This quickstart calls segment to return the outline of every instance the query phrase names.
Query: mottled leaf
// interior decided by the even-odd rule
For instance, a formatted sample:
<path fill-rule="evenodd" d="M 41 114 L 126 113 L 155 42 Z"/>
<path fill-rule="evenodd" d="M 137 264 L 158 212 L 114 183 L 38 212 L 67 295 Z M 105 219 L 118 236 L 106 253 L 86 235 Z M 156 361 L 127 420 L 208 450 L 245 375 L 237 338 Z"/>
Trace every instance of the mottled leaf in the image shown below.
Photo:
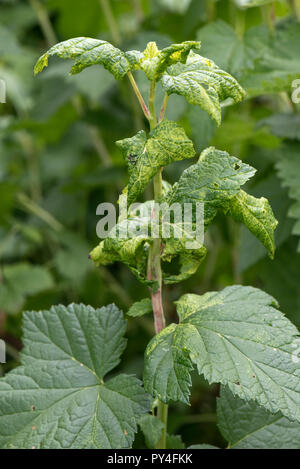
<path fill-rule="evenodd" d="M 189 103 L 198 105 L 204 109 L 214 119 L 220 124 L 221 120 L 221 102 L 230 98 L 236 103 L 242 100 L 245 94 L 242 88 L 234 78 L 226 72 L 222 70 L 213 62 L 191 51 L 185 64 L 177 64 L 168 68 L 167 72 L 163 75 L 162 80 L 163 87 L 169 95 L 174 93 L 184 96 Z"/>
<path fill-rule="evenodd" d="M 121 79 L 131 70 L 132 70 L 137 62 L 137 57 L 135 54 L 125 53 L 106 41 L 90 38 L 81 37 L 68 40 L 57 44 L 51 48 L 44 55 L 40 57 L 35 67 L 35 74 L 41 72 L 44 68 L 48 66 L 48 59 L 52 56 L 57 56 L 63 59 L 75 59 L 75 64 L 71 69 L 71 74 L 75 74 L 79 73 L 84 69 L 93 65 L 102 65 L 113 74 L 116 79 Z"/>
<path fill-rule="evenodd" d="M 111 235 L 106 238 L 90 253 L 90 257 L 97 267 L 111 264 L 115 262 L 122 262 L 129 267 L 136 277 L 142 282 L 148 284 L 147 277 L 147 265 L 149 237 L 148 232 L 143 232 L 139 235 L 133 233 L 132 235 L 128 234 L 128 225 L 130 230 L 135 228 L 138 230 L 140 226 L 140 218 L 135 219 L 125 220 L 117 224 L 114 228 L 115 237 Z M 146 220 L 145 225 L 146 230 L 148 230 L 148 220 Z"/>
<path fill-rule="evenodd" d="M 165 284 L 171 284 L 178 283 L 187 279 L 196 273 L 200 265 L 204 260 L 206 256 L 206 248 L 195 240 L 192 242 L 196 245 L 194 249 L 188 248 L 189 237 L 186 237 L 184 231 L 181 239 L 171 238 L 163 241 L 164 246 L 162 256 L 162 260 L 170 263 L 177 257 L 179 257 L 180 268 L 179 273 L 175 274 L 163 273 L 163 279 Z"/>
<path fill-rule="evenodd" d="M 146 48 L 142 55 L 142 57 L 139 61 L 139 66 L 145 73 L 148 79 L 158 81 L 169 66 L 178 62 L 185 63 L 190 51 L 193 49 L 200 49 L 200 42 L 194 41 L 187 41 L 179 44 L 174 44 L 161 50 L 158 49 L 155 42 L 148 43 Z"/>
<path fill-rule="evenodd" d="M 146 298 L 142 300 L 134 303 L 130 308 L 127 313 L 128 316 L 135 317 L 139 317 L 152 312 L 152 303 L 150 298 Z"/>
<path fill-rule="evenodd" d="M 262 243 L 268 251 L 271 258 L 273 258 L 275 251 L 274 232 L 278 223 L 274 216 L 272 209 L 267 199 L 254 197 L 241 190 L 237 195 L 230 200 L 229 214 L 236 220 L 244 224 Z"/>
<path fill-rule="evenodd" d="M 262 194 L 268 199 L 278 223 L 277 227 L 274 234 L 276 250 L 277 250 L 275 258 L 271 263 L 276 262 L 279 247 L 290 238 L 292 229 L 292 220 L 287 218 L 288 211 L 291 204 L 286 190 L 280 187 L 280 181 L 274 173 L 271 173 L 268 177 L 264 178 L 251 189 L 251 195 L 258 196 Z M 267 252 L 262 243 L 243 225 L 241 227 L 239 239 L 238 269 L 239 273 L 244 271 L 266 257 Z M 281 301 L 279 302 L 284 311 L 287 312 Z M 261 272 L 260 267 L 257 272 Z"/>
<path fill-rule="evenodd" d="M 145 131 L 140 131 L 136 136 L 122 140 L 117 142 L 118 147 L 120 148 L 128 164 L 130 177 L 128 188 L 128 204 L 134 202 L 161 167 L 166 166 L 172 162 L 194 157 L 195 155 L 193 144 L 187 137 L 183 128 L 175 122 L 165 120 L 160 124 L 150 133 L 148 139 Z"/>
<path fill-rule="evenodd" d="M 168 197 L 169 203 L 193 203 L 197 202 L 205 204 L 204 208 L 205 212 L 205 225 L 210 224 L 216 215 L 218 210 L 227 207 L 230 200 L 239 193 L 241 186 L 247 182 L 255 173 L 255 169 L 236 158 L 223 151 L 216 150 L 213 146 L 203 151 L 197 164 L 191 166 L 184 171 L 178 182 L 174 186 Z"/>
<path fill-rule="evenodd" d="M 149 248 L 155 236 L 159 235 L 162 239 L 162 243 L 163 247 L 161 257 L 162 261 L 170 263 L 178 257 L 180 267 L 179 274 L 171 274 L 163 273 L 163 278 L 165 283 L 170 284 L 177 283 L 188 278 L 196 272 L 200 264 L 204 260 L 206 253 L 206 249 L 201 242 L 197 241 L 196 235 L 197 233 L 193 223 L 177 224 L 176 219 L 172 223 L 164 210 L 166 204 L 159 205 L 157 209 L 159 214 L 156 221 L 150 216 L 153 213 L 154 201 L 149 201 L 143 204 L 139 204 L 138 215 L 134 215 L 134 212 L 129 212 L 127 219 L 123 220 L 116 225 L 105 239 L 91 252 L 90 256 L 96 266 L 107 265 L 118 261 L 126 264 L 141 282 L 154 286 L 154 283 L 147 279 L 147 267 Z M 134 308 L 134 314 L 136 314 L 136 308 Z"/>

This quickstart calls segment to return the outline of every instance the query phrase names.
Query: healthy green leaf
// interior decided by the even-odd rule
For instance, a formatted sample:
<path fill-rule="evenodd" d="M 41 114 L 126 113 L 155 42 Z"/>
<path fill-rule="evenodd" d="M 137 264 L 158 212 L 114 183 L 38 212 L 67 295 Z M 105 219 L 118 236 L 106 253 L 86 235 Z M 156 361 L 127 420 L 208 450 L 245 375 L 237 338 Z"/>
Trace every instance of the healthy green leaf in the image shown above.
<path fill-rule="evenodd" d="M 191 51 L 187 59 L 186 64 L 177 64 L 169 67 L 166 73 L 162 76 L 162 84 L 167 93 L 170 95 L 174 93 L 184 96 L 189 103 L 198 105 L 204 109 L 219 125 L 221 121 L 221 102 L 231 98 L 235 103 L 239 102 L 243 99 L 245 92 L 234 78 L 226 72 L 222 70 L 213 62 Z"/>
<path fill-rule="evenodd" d="M 300 261 L 300 253 L 295 253 L 295 246 L 298 241 L 290 237 L 288 241 L 283 244 L 276 252 L 275 260 L 265 259 L 258 264 L 258 272 L 257 277 L 259 282 L 268 293 L 276 296 L 283 310 L 291 321 L 300 329 L 300 294 L 299 283 Z"/>
<path fill-rule="evenodd" d="M 91 38 L 77 37 L 57 44 L 51 48 L 44 55 L 39 58 L 34 70 L 36 74 L 40 73 L 48 64 L 49 57 L 53 56 L 57 56 L 63 59 L 75 59 L 75 64 L 71 69 L 70 73 L 75 74 L 79 73 L 86 68 L 95 65 L 103 65 L 117 79 L 123 78 L 129 71 L 133 69 L 137 62 L 137 55 L 123 52 L 106 41 Z"/>
<path fill-rule="evenodd" d="M 255 169 L 236 158 L 223 151 L 211 147 L 202 152 L 197 164 L 191 166 L 184 171 L 178 182 L 174 185 L 172 190 L 169 195 L 168 200 L 170 204 L 178 202 L 182 204 L 199 202 L 205 204 L 205 226 L 209 225 L 216 215 L 219 209 L 223 209 L 227 207 L 230 200 L 238 194 L 241 186 L 247 182 L 255 173 Z"/>
<path fill-rule="evenodd" d="M 0 198 L 1 202 L 0 213 L 0 223 L 2 224 L 6 222 L 14 205 L 17 192 L 18 188 L 14 185 L 9 182 L 0 181 Z"/>
<path fill-rule="evenodd" d="M 146 298 L 142 300 L 134 303 L 130 308 L 127 313 L 128 316 L 135 317 L 139 317 L 152 312 L 152 303 L 150 298 Z"/>
<path fill-rule="evenodd" d="M 277 27 L 274 33 L 266 43 L 266 47 L 263 48 L 263 52 L 259 58 L 255 63 L 255 68 L 250 72 L 246 72 L 244 76 L 240 78 L 240 82 L 247 91 L 247 97 L 258 96 L 262 94 L 276 93 L 284 91 L 290 92 L 293 80 L 299 78 L 300 54 L 298 45 L 300 37 L 300 25 L 292 23 L 286 22 Z"/>
<path fill-rule="evenodd" d="M 255 7 L 261 6 L 266 4 L 271 3 L 272 0 L 234 0 L 237 6 L 244 8 Z"/>
<path fill-rule="evenodd" d="M 187 448 L 190 449 L 220 449 L 216 447 L 211 445 L 205 444 L 200 444 L 196 445 L 193 445 Z"/>
<path fill-rule="evenodd" d="M 270 413 L 252 401 L 246 402 L 232 394 L 226 387 L 222 387 L 220 397 L 217 402 L 218 425 L 223 436 L 229 443 L 229 448 L 236 449 L 300 449 L 300 424 L 297 422 L 292 422 L 279 413 L 275 414 Z"/>
<path fill-rule="evenodd" d="M 189 123 L 191 128 L 192 136 L 195 146 L 197 152 L 201 152 L 208 147 L 217 130 L 217 125 L 215 121 L 203 110 L 199 107 L 193 106 L 189 106 L 188 111 L 188 117 Z"/>
<path fill-rule="evenodd" d="M 285 138 L 295 140 L 300 140 L 300 115 L 293 113 L 278 113 L 270 116 L 270 117 L 263 119 L 259 122 L 259 126 L 265 126 L 269 127 L 272 133 L 277 136 L 281 138 Z"/>
<path fill-rule="evenodd" d="M 274 216 L 272 209 L 267 199 L 263 198 L 263 197 L 259 199 L 248 194 L 242 190 L 237 195 L 230 200 L 230 204 L 229 213 L 235 220 L 243 223 L 262 243 L 268 251 L 271 258 L 274 258 L 275 249 L 274 232 L 278 223 Z"/>
<path fill-rule="evenodd" d="M 0 48 L 0 52 L 2 57 L 13 55 L 21 55 L 22 53 L 22 49 L 21 49 L 16 36 L 11 30 L 2 24 L 1 23 L 0 30 L 0 41 L 1 45 Z"/>
<path fill-rule="evenodd" d="M 145 388 L 151 395 L 156 396 L 162 401 L 166 403 L 172 400 L 176 402 L 179 401 L 188 404 L 189 392 L 191 385 L 191 379 L 190 374 L 193 370 L 193 366 L 189 357 L 185 342 L 182 338 L 182 333 L 183 329 L 178 329 L 179 326 L 172 324 L 160 332 L 148 345 L 145 354 L 144 384 Z"/>
<path fill-rule="evenodd" d="M 149 410 L 150 402 L 139 381 L 132 376 L 120 375 L 104 382 L 105 375 L 117 366 L 126 344 L 124 337 L 126 325 L 121 312 L 113 305 L 97 309 L 87 306 L 74 304 L 69 306 L 53 306 L 50 311 L 28 312 L 24 314 L 24 349 L 22 353 L 22 365 L 0 380 L 0 447 L 5 448 L 29 449 L 34 448 L 56 449 L 97 448 L 127 448 L 131 446 L 140 416 Z"/>
<path fill-rule="evenodd" d="M 103 20 L 103 12 L 100 1 L 95 0 L 85 0 L 84 3 L 79 0 L 65 0 L 62 2 L 59 0 L 51 0 L 49 6 L 53 7 L 57 18 L 55 25 L 60 36 L 65 37 L 72 37 L 77 34 L 84 36 L 87 34 L 97 35 L 104 27 Z"/>
<path fill-rule="evenodd" d="M 149 414 L 144 414 L 139 420 L 139 425 L 143 433 L 145 438 L 146 446 L 151 449 L 155 448 L 160 440 L 164 426 L 161 420 L 154 416 Z"/>
<path fill-rule="evenodd" d="M 22 308 L 27 297 L 41 292 L 53 288 L 54 284 L 52 276 L 46 268 L 41 266 L 34 266 L 27 263 L 19 263 L 17 264 L 8 265 L 3 268 L 3 278 L 0 284 L 0 303 L 2 310 L 8 313 L 17 313 Z"/>
<path fill-rule="evenodd" d="M 185 449 L 185 445 L 180 435 L 171 435 L 167 434 L 166 441 L 166 449 Z"/>
<path fill-rule="evenodd" d="M 226 288 L 218 293 L 214 292 L 203 295 L 184 295 L 176 304 L 181 323 L 170 325 L 153 339 L 146 349 L 144 381 L 146 390 L 164 402 L 177 401 L 188 403 L 191 380 L 190 373 L 195 364 L 200 373 L 211 383 L 219 382 L 227 385 L 234 394 L 245 400 L 253 400 L 271 412 L 280 412 L 289 419 L 300 421 L 300 389 L 299 385 L 300 365 L 293 359 L 295 341 L 299 340 L 298 331 L 288 319 L 274 307 L 276 303 L 274 299 L 260 290 L 250 287 L 235 286 Z"/>
<path fill-rule="evenodd" d="M 161 167 L 166 166 L 172 162 L 194 157 L 195 155 L 193 144 L 188 138 L 183 128 L 175 122 L 165 120 L 160 124 L 149 134 L 149 138 L 147 138 L 145 131 L 140 131 L 136 136 L 122 140 L 117 142 L 117 145 L 121 150 L 128 165 L 130 178 L 128 188 L 128 204 L 134 202 Z"/>
<path fill-rule="evenodd" d="M 300 236 L 300 189 L 299 182 L 300 174 L 299 155 L 300 145 L 297 143 L 285 143 L 278 153 L 279 160 L 276 164 L 277 173 L 282 182 L 283 187 L 287 187 L 289 191 L 289 197 L 296 202 L 291 207 L 288 215 L 292 218 L 296 219 L 296 223 L 293 230 L 293 234 Z M 300 252 L 300 242 L 297 250 Z"/>
<path fill-rule="evenodd" d="M 240 83 L 247 92 L 247 98 L 264 94 L 291 90 L 291 82 L 299 76 L 299 49 L 297 45 L 300 35 L 299 25 L 286 23 L 275 28 L 274 34 L 270 35 L 267 27 L 262 25 L 249 28 L 241 38 L 233 28 L 222 20 L 218 20 L 205 26 L 199 31 L 197 36 L 202 42 L 202 53 L 215 61 L 217 65 L 237 77 Z"/>
<path fill-rule="evenodd" d="M 90 266 L 90 263 L 88 257 L 90 246 L 84 239 L 77 235 L 63 231 L 58 237 L 61 247 L 54 256 L 53 262 L 57 270 L 62 278 L 68 279 L 73 282 L 74 285 L 82 282 Z"/>
<path fill-rule="evenodd" d="M 182 14 L 186 12 L 186 11 L 190 5 L 192 0 L 159 0 L 159 4 L 163 7 L 164 7 L 173 12 L 176 13 Z"/>
<path fill-rule="evenodd" d="M 232 26 L 220 19 L 214 22 L 209 23 L 199 30 L 197 36 L 202 44 L 201 51 L 205 56 L 209 57 L 220 67 L 224 69 L 239 79 L 248 72 L 254 69 L 256 60 L 260 57 L 267 46 L 269 37 L 267 28 L 264 26 L 253 27 L 247 30 L 242 38 L 238 34 Z"/>

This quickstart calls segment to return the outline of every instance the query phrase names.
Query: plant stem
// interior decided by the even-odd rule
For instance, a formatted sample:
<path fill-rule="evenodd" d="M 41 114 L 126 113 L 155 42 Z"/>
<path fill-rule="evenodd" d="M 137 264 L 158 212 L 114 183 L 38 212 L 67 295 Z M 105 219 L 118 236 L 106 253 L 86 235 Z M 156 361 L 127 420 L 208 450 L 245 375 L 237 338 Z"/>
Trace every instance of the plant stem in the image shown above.
<path fill-rule="evenodd" d="M 125 305 L 129 308 L 132 303 L 132 300 L 128 294 L 126 290 L 105 267 L 101 267 L 99 270 L 103 281 L 107 283 L 107 286 L 109 283 L 109 288 L 119 297 L 124 304 Z"/>
<path fill-rule="evenodd" d="M 238 37 L 241 41 L 243 39 L 245 31 L 245 11 L 238 8 L 235 8 L 235 30 Z"/>
<path fill-rule="evenodd" d="M 280 92 L 279 95 L 279 97 L 281 101 L 285 106 L 285 107 L 289 112 L 293 112 L 298 113 L 298 111 L 297 104 L 293 102 L 287 92 Z"/>
<path fill-rule="evenodd" d="M 142 109 L 145 116 L 149 121 L 150 123 L 151 117 L 152 117 L 147 105 L 146 104 L 142 96 L 135 80 L 131 72 L 128 72 L 128 76 L 131 84 L 135 93 L 140 104 Z"/>
<path fill-rule="evenodd" d="M 119 45 L 121 43 L 122 39 L 119 28 L 114 16 L 109 1 L 111 0 L 99 0 L 101 6 L 105 15 L 107 23 L 109 27 L 111 36 L 113 41 L 115 45 Z M 140 129 L 142 124 L 141 121 L 141 117 L 140 108 L 135 105 L 137 104 L 134 98 L 130 100 L 132 106 L 132 110 L 134 115 L 136 128 Z M 142 9 L 140 12 L 139 9 L 141 7 L 138 0 L 136 0 L 133 5 L 136 10 L 136 13 L 140 22 L 142 18 L 140 20 L 140 13 L 143 14 Z M 132 96 L 130 94 L 130 99 L 133 95 L 132 91 L 131 89 L 130 92 Z M 123 85 L 127 87 L 127 82 Z"/>
<path fill-rule="evenodd" d="M 35 11 L 37 15 L 41 28 L 49 46 L 52 46 L 57 42 L 55 33 L 52 27 L 46 8 L 41 4 L 39 0 L 30 0 L 30 3 L 32 7 Z"/>
<path fill-rule="evenodd" d="M 261 8 L 262 16 L 264 21 L 268 28 L 271 35 L 273 35 L 275 30 L 275 29 L 274 25 L 276 16 L 275 15 L 275 8 L 273 2 L 272 3 L 264 5 Z"/>
<path fill-rule="evenodd" d="M 99 0 L 101 6 L 103 10 L 111 35 L 115 45 L 119 45 L 121 41 L 121 38 L 119 30 L 118 25 L 114 17 L 112 9 L 111 10 L 110 0 Z"/>
<path fill-rule="evenodd" d="M 28 167 L 28 171 L 30 183 L 30 191 L 32 199 L 37 203 L 41 200 L 42 196 L 42 191 L 40 177 L 40 172 L 37 152 L 32 139 L 30 135 L 25 131 L 21 131 L 17 133 L 17 137 L 24 152 L 27 161 Z"/>
<path fill-rule="evenodd" d="M 159 118 L 159 123 L 161 123 L 164 118 L 167 106 L 169 100 L 169 96 L 166 92 L 161 109 L 161 110 Z"/>
<path fill-rule="evenodd" d="M 148 279 L 156 282 L 157 286 L 155 289 L 150 289 L 151 294 L 155 325 L 155 331 L 157 335 L 166 326 L 162 300 L 162 280 L 161 257 L 161 238 L 153 239 L 153 243 L 149 250 L 148 269 Z M 156 448 L 162 449 L 166 449 L 167 422 L 168 416 L 168 405 L 165 404 L 159 401 L 157 415 L 164 425 L 161 438 Z M 157 126 L 157 119 L 155 109 L 155 88 L 156 84 L 153 80 L 150 85 L 149 100 L 149 108 L 151 115 L 149 121 L 151 131 Z M 162 170 L 160 169 L 154 178 L 154 196 L 155 202 L 159 202 L 162 195 Z"/>
<path fill-rule="evenodd" d="M 141 3 L 140 4 L 140 0 L 132 0 L 134 10 L 137 18 L 140 24 L 141 23 L 142 23 L 144 19 L 144 15 Z"/>
<path fill-rule="evenodd" d="M 154 318 L 156 335 L 165 328 L 166 323 L 163 309 L 162 298 L 162 280 L 161 257 L 161 252 L 162 242 L 160 238 L 155 238 L 149 248 L 148 265 L 148 270 L 147 274 L 148 280 L 155 283 L 155 287 L 150 288 Z M 155 92 L 156 82 L 152 81 L 150 84 L 149 98 L 147 106 L 134 79 L 133 75 L 129 71 L 128 76 L 139 102 L 144 113 L 149 122 L 150 127 L 150 131 L 154 130 L 157 125 L 157 120 L 155 108 Z M 158 449 L 165 449 L 166 447 L 167 424 L 168 414 L 168 405 L 165 404 L 159 401 L 157 415 L 164 424 L 161 440 L 157 446 Z M 154 177 L 154 196 L 155 202 L 159 202 L 161 198 L 163 190 L 162 179 L 162 169 L 161 168 Z M 163 105 L 164 110 L 160 117 L 163 118 L 164 113 L 167 103 L 167 99 Z"/>
<path fill-rule="evenodd" d="M 162 281 L 161 260 L 160 262 L 161 254 L 161 239 L 157 238 L 159 239 L 154 239 L 152 246 L 151 245 L 149 249 L 148 268 L 148 280 L 151 281 L 156 282 L 156 288 L 150 288 L 150 292 L 151 294 L 153 311 L 154 315 L 155 329 L 157 335 L 165 326 L 165 320 L 162 301 Z"/>
<path fill-rule="evenodd" d="M 28 211 L 32 213 L 49 225 L 53 229 L 58 232 L 62 230 L 63 229 L 63 225 L 57 220 L 48 212 L 33 201 L 25 194 L 23 193 L 19 193 L 17 197 L 18 197 L 18 200 L 23 207 Z"/>
<path fill-rule="evenodd" d="M 91 136 L 92 142 L 99 156 L 104 167 L 108 168 L 112 166 L 112 161 L 109 153 L 106 147 L 102 137 L 99 130 L 96 126 L 91 125 L 87 127 L 89 131 Z"/>
<path fill-rule="evenodd" d="M 148 275 L 149 280 L 156 282 L 157 286 L 155 289 L 151 289 L 152 302 L 155 322 L 155 332 L 158 333 L 165 327 L 165 320 L 162 302 L 162 282 L 161 259 L 160 261 L 161 253 L 161 238 L 153 239 L 153 243 L 149 252 Z M 150 130 L 152 130 L 156 127 L 157 123 L 155 108 L 155 88 L 156 84 L 153 80 L 150 85 L 149 100 L 149 108 L 151 115 L 149 120 L 150 126 Z M 154 185 L 154 196 L 155 202 L 159 202 L 162 194 L 162 170 L 159 170 L 155 176 L 153 181 Z"/>
<path fill-rule="evenodd" d="M 300 0 L 289 0 L 289 2 L 291 6 L 291 8 L 298 22 L 300 22 Z"/>
<path fill-rule="evenodd" d="M 206 5 L 207 17 L 207 21 L 210 22 L 214 21 L 216 16 L 216 6 L 214 1 L 210 0 L 206 0 Z"/>
<path fill-rule="evenodd" d="M 57 37 L 50 20 L 46 8 L 41 4 L 39 0 L 30 0 L 30 2 L 37 15 L 39 22 L 45 38 L 49 47 L 52 46 L 58 42 Z M 111 166 L 112 164 L 109 153 L 102 138 L 95 130 L 92 126 L 88 126 L 95 148 L 100 158 L 105 166 Z M 79 117 L 82 117 L 83 111 L 80 101 L 77 96 L 72 96 L 72 104 L 77 113 Z"/>
<path fill-rule="evenodd" d="M 162 432 L 162 435 L 160 440 L 156 447 L 156 449 L 166 449 L 167 426 L 168 420 L 168 405 L 163 403 L 159 401 L 158 406 L 158 410 L 157 417 L 161 420 L 164 425 Z"/>
<path fill-rule="evenodd" d="M 155 91 L 156 83 L 155 81 L 151 81 L 150 85 L 149 100 L 149 105 L 150 117 L 149 121 L 150 125 L 150 130 L 152 130 L 156 127 L 157 123 L 156 113 L 155 108 Z"/>

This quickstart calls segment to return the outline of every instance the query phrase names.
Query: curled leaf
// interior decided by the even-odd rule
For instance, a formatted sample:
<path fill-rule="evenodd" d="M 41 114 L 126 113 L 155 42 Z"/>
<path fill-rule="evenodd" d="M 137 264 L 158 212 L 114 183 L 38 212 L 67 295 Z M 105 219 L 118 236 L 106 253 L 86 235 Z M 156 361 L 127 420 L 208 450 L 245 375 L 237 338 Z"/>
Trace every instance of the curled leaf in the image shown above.
<path fill-rule="evenodd" d="M 42 56 L 38 60 L 34 70 L 35 74 L 40 73 L 48 64 L 49 57 L 53 56 L 57 56 L 63 59 L 75 59 L 75 64 L 71 69 L 70 73 L 75 74 L 79 73 L 86 68 L 95 65 L 103 65 L 117 79 L 123 78 L 129 71 L 133 69 L 137 62 L 137 56 L 132 53 L 127 54 L 106 41 L 84 37 L 78 37 L 56 44 L 51 48 Z"/>
<path fill-rule="evenodd" d="M 195 153 L 192 141 L 188 138 L 183 128 L 178 124 L 171 121 L 165 120 L 160 124 L 150 133 L 148 139 L 145 131 L 141 131 L 133 137 L 116 142 L 128 164 L 130 178 L 128 186 L 128 204 L 134 202 L 161 167 L 166 166 L 172 162 L 194 157 Z"/>
<path fill-rule="evenodd" d="M 214 62 L 190 51 L 186 64 L 177 64 L 169 67 L 167 71 L 162 78 L 162 84 L 166 92 L 170 95 L 174 93 L 180 95 L 184 96 L 189 103 L 198 105 L 208 113 L 219 125 L 221 121 L 221 102 L 229 98 L 235 103 L 239 102 L 245 97 L 245 92 L 235 79 L 228 73 L 219 68 Z"/>

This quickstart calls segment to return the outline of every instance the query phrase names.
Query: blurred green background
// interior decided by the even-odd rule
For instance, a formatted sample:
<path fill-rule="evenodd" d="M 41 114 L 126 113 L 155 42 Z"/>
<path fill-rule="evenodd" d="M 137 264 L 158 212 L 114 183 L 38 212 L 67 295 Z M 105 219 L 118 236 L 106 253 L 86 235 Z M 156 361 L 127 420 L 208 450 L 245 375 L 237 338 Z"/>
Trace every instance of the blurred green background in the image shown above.
<path fill-rule="evenodd" d="M 202 41 L 201 55 L 209 57 L 240 80 L 249 95 L 243 104 L 223 109 L 223 124 L 219 129 L 205 113 L 176 96 L 170 97 L 167 118 L 180 121 L 199 152 L 210 144 L 229 152 L 257 168 L 258 172 L 248 189 L 254 195 L 268 197 L 279 221 L 276 237 L 277 253 L 272 262 L 257 240 L 247 231 L 232 221 L 220 216 L 206 235 L 208 256 L 196 275 L 182 284 L 164 288 L 164 299 L 168 322 L 176 320 L 174 302 L 184 292 L 202 293 L 208 290 L 217 290 L 236 283 L 261 287 L 278 299 L 282 310 L 296 325 L 300 326 L 300 257 L 297 237 L 300 233 L 300 118 L 297 105 L 291 101 L 292 81 L 300 75 L 300 31 L 297 1 L 274 2 L 270 5 L 242 10 L 232 0 L 0 0 L 0 78 L 6 82 L 8 100 L 0 105 L 0 336 L 7 343 L 7 363 L 0 366 L 0 376 L 17 365 L 21 342 L 22 311 L 48 309 L 52 304 L 82 302 L 96 307 L 114 302 L 126 312 L 132 303 L 147 296 L 147 289 L 139 283 L 126 267 L 119 264 L 106 268 L 96 269 L 88 258 L 89 251 L 99 242 L 96 236 L 96 206 L 105 200 L 116 204 L 120 192 L 127 183 L 126 166 L 114 141 L 133 135 L 147 125 L 127 81 L 116 83 L 110 74 L 101 67 L 93 67 L 76 76 L 68 76 L 69 63 L 52 60 L 51 67 L 38 77 L 32 76 L 35 60 L 54 43 L 77 36 L 90 36 L 108 40 L 123 49 L 144 49 L 148 41 L 156 41 L 159 47 L 187 40 L 198 39 Z M 219 390 L 195 375 L 191 406 L 175 405 L 170 410 L 169 433 L 182 433 L 185 444 L 204 442 L 220 446 L 225 445 L 216 425 L 215 400 Z M 128 345 L 121 368 L 141 376 L 143 368 L 143 352 L 154 331 L 151 317 L 129 320 Z M 174 182 L 189 162 L 179 162 L 165 169 L 165 179 Z M 137 74 L 137 81 L 146 98 L 147 88 L 142 76 Z M 138 435 L 136 445 L 144 446 L 142 436 Z M 163 99 L 161 89 L 157 99 Z M 146 195 L 151 198 L 151 187 Z"/>

